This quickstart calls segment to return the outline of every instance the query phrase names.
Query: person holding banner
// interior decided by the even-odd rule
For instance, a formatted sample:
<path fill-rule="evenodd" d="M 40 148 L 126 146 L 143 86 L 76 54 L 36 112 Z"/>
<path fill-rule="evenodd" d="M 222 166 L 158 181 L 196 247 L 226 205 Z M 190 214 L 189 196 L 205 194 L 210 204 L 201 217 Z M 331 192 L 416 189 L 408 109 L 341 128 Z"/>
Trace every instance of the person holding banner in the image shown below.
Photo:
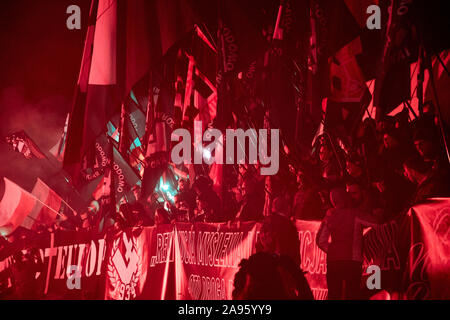
<path fill-rule="evenodd" d="M 319 248 L 327 253 L 327 273 L 328 299 L 333 300 L 349 299 L 354 300 L 360 298 L 360 288 L 362 273 L 362 266 L 363 256 L 362 252 L 363 236 L 363 227 L 378 227 L 378 221 L 372 216 L 360 210 L 351 207 L 351 202 L 348 195 L 344 189 L 340 188 L 331 189 L 330 197 L 334 208 L 328 210 L 326 216 L 322 222 L 316 237 L 316 241 Z"/>

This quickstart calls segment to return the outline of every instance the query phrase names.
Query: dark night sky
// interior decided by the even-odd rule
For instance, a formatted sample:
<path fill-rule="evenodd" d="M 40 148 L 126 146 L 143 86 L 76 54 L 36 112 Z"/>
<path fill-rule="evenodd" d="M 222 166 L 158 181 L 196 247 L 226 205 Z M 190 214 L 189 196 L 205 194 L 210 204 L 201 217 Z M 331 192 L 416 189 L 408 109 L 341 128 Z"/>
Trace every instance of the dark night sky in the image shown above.
<path fill-rule="evenodd" d="M 1 0 L 0 5 L 0 39 L 2 46 L 0 53 L 1 72 L 0 81 L 0 88 L 3 89 L 9 86 L 23 86 L 26 96 L 33 99 L 45 97 L 49 94 L 61 94 L 65 96 L 71 96 L 80 64 L 90 0 Z M 80 5 L 82 16 L 82 30 L 68 30 L 66 26 L 66 20 L 68 16 L 65 9 L 72 4 Z"/>
<path fill-rule="evenodd" d="M 72 99 L 79 71 L 91 0 L 1 0 L 0 5 L 0 118 L 1 122 L 0 131 L 1 141 L 6 134 L 23 129 L 30 135 L 41 148 L 47 151 L 58 141 L 62 131 L 66 114 L 70 111 Z M 21 155 L 9 150 L 2 141 L 0 145 L 0 176 L 6 176 L 28 189 L 32 187 L 35 177 L 42 173 L 42 168 L 26 161 Z M 70 16 L 66 12 L 67 7 L 74 4 L 81 6 L 82 30 L 69 30 L 66 26 L 66 19 Z"/>

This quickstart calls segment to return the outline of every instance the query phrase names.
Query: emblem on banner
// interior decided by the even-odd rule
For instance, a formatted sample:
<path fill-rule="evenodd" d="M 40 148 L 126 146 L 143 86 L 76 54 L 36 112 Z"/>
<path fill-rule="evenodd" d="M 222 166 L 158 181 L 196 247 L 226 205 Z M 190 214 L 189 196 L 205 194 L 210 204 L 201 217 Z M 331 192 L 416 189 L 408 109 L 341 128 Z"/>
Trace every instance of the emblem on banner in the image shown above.
<path fill-rule="evenodd" d="M 142 269 L 142 263 L 137 251 L 137 240 L 132 235 L 129 240 L 125 232 L 121 237 L 117 238 L 113 243 L 112 251 L 108 263 L 108 269 L 107 273 L 112 287 L 113 287 L 113 292 L 112 296 L 119 300 L 129 300 L 136 297 L 136 289 Z M 125 250 L 124 255 L 120 249 L 120 245 L 121 239 Z"/>

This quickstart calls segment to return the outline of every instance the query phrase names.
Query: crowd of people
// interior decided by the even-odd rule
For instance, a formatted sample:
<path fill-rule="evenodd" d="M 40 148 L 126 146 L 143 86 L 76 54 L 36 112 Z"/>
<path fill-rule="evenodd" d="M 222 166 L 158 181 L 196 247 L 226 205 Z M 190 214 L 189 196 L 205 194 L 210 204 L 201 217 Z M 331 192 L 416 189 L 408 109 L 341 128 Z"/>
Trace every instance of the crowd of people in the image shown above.
<path fill-rule="evenodd" d="M 235 279 L 234 298 L 313 298 L 299 265 L 301 260 L 297 233 L 293 223 L 294 219 L 322 221 L 315 243 L 327 254 L 327 280 L 330 299 L 359 299 L 362 269 L 362 236 L 364 227 L 379 225 L 400 217 L 408 208 L 429 198 L 450 196 L 450 179 L 449 163 L 432 105 L 428 103 L 422 116 L 410 121 L 407 110 L 392 117 L 387 116 L 377 122 L 370 118 L 364 119 L 354 135 L 342 135 L 342 131 L 319 136 L 312 152 L 302 156 L 299 162 L 286 161 L 278 175 L 269 178 L 259 175 L 259 165 L 224 166 L 223 183 L 220 196 L 214 190 L 213 182 L 207 174 L 198 174 L 193 181 L 186 178 L 178 178 L 177 192 L 172 201 L 158 202 L 156 193 L 144 198 L 138 185 L 133 187 L 134 199 L 124 203 L 116 210 L 105 200 L 93 201 L 86 212 L 76 216 L 59 218 L 58 222 L 50 230 L 43 228 L 37 232 L 53 231 L 57 229 L 102 232 L 140 226 L 150 226 L 180 222 L 203 222 L 216 223 L 246 221 L 262 221 L 262 228 L 256 248 L 259 255 L 242 261 Z M 263 263 L 266 268 L 276 268 L 280 278 L 263 277 L 255 264 Z M 255 276 L 257 284 L 250 288 L 243 275 Z"/>

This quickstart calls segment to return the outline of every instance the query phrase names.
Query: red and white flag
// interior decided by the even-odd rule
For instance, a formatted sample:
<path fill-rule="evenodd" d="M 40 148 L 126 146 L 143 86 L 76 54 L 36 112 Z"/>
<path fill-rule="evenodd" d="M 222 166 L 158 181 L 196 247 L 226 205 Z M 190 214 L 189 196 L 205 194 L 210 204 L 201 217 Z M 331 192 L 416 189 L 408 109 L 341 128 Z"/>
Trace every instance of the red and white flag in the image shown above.
<path fill-rule="evenodd" d="M 38 201 L 33 195 L 24 190 L 19 186 L 5 177 L 3 178 L 5 187 L 3 196 L 0 202 L 0 231 L 1 235 L 6 236 L 10 234 L 18 227 L 22 224 L 25 219 L 35 206 Z"/>
<path fill-rule="evenodd" d="M 48 226 L 52 225 L 55 221 L 57 215 L 65 209 L 65 204 L 61 197 L 41 180 L 38 178 L 36 183 L 31 193 L 37 200 L 35 205 L 29 214 L 25 218 L 21 225 L 26 228 L 30 229 L 34 229 L 41 225 Z"/>
<path fill-rule="evenodd" d="M 106 125 L 114 115 L 120 112 L 120 106 L 135 84 L 147 74 L 151 67 L 159 63 L 160 59 L 167 50 L 189 30 L 193 27 L 194 14 L 188 5 L 181 7 L 180 3 L 171 1 L 119 0 L 99 0 L 92 2 L 85 45 L 77 88 L 68 126 L 66 149 L 64 156 L 63 167 L 73 177 L 75 185 L 80 179 L 79 171 L 84 166 L 84 160 L 87 159 L 86 168 L 90 167 L 91 156 L 95 151 L 94 147 L 96 138 L 106 131 Z"/>

